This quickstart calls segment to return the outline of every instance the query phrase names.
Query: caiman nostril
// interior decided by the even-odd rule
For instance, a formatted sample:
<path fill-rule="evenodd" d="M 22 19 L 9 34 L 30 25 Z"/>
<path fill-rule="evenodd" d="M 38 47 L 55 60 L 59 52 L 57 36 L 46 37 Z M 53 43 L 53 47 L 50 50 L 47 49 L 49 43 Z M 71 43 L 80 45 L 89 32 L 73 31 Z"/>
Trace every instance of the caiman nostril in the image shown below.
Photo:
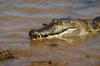
<path fill-rule="evenodd" d="M 45 23 L 43 23 L 43 26 L 47 26 L 47 24 Z"/>

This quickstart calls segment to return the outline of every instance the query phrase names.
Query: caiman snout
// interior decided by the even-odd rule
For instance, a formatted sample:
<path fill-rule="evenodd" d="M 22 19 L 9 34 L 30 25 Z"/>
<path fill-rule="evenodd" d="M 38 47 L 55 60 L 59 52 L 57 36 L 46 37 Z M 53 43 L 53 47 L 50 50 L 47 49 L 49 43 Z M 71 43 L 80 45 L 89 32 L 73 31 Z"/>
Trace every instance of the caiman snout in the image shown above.
<path fill-rule="evenodd" d="M 33 29 L 31 29 L 29 33 L 29 35 L 32 41 L 33 40 L 35 39 L 47 37 L 49 35 L 42 35 L 38 33 L 39 32 Z"/>
<path fill-rule="evenodd" d="M 35 39 L 39 37 L 39 35 L 35 33 L 37 32 L 33 29 L 31 29 L 29 33 L 30 38 L 33 39 L 34 38 Z"/>

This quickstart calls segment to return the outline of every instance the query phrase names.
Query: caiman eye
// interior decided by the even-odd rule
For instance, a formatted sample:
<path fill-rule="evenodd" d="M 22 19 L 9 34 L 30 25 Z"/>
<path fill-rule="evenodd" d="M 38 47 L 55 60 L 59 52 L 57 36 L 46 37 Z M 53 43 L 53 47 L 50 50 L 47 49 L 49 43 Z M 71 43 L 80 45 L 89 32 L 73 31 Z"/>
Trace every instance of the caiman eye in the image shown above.
<path fill-rule="evenodd" d="M 57 22 L 57 20 L 53 21 L 56 22 Z"/>
<path fill-rule="evenodd" d="M 51 23 L 56 23 L 58 21 L 56 20 L 55 20 Z"/>
<path fill-rule="evenodd" d="M 55 23 L 58 22 L 58 19 L 54 18 L 51 22 L 51 23 Z"/>

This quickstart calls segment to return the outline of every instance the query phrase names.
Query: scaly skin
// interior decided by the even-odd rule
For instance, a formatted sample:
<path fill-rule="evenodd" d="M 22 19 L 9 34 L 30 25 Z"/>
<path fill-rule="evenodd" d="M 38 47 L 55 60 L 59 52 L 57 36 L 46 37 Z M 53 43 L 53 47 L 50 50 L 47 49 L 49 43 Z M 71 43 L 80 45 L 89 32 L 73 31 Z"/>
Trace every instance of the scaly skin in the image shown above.
<path fill-rule="evenodd" d="M 31 40 L 36 39 L 43 38 L 47 38 L 51 36 L 59 35 L 60 37 L 65 35 L 66 33 L 66 36 L 81 35 L 83 35 L 87 33 L 100 31 L 100 16 L 98 17 L 97 17 L 93 19 L 78 19 L 66 18 L 56 19 L 54 18 L 51 22 L 51 23 L 47 25 L 48 24 L 43 24 L 44 27 L 39 29 L 33 30 L 35 29 L 30 30 L 29 35 L 31 39 Z"/>

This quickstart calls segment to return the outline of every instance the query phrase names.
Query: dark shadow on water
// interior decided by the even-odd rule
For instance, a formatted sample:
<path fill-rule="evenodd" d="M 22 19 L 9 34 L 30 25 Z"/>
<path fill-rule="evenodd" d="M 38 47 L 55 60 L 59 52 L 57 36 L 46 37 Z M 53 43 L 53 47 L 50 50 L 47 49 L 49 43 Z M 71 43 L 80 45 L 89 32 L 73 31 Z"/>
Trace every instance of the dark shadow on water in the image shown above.
<path fill-rule="evenodd" d="M 45 44 L 42 46 L 48 46 L 57 47 L 59 45 L 57 44 Z"/>

